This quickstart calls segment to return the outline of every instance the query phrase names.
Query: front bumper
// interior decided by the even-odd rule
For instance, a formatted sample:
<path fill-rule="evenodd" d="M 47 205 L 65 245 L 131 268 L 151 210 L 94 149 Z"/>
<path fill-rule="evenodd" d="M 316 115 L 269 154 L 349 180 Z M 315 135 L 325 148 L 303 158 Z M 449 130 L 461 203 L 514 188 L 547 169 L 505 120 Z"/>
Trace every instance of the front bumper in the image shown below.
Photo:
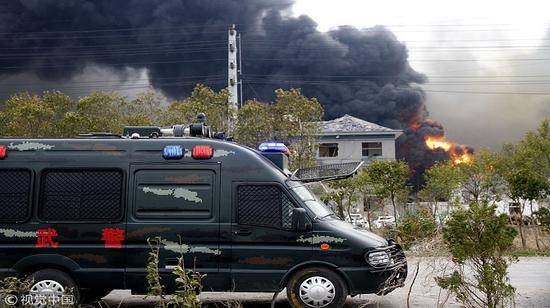
<path fill-rule="evenodd" d="M 375 293 L 378 295 L 385 295 L 396 289 L 404 286 L 407 275 L 408 270 L 406 260 L 402 265 L 392 270 L 385 281 L 379 285 L 379 290 Z"/>
<path fill-rule="evenodd" d="M 404 286 L 408 271 L 406 258 L 404 253 L 400 246 L 394 242 L 390 242 L 390 246 L 384 248 L 384 250 L 389 250 L 391 257 L 391 264 L 381 267 L 374 267 L 370 266 L 357 268 L 342 268 L 343 271 L 349 279 L 351 295 L 364 294 L 370 294 L 374 293 L 378 295 L 384 295 L 389 293 L 397 288 Z"/>

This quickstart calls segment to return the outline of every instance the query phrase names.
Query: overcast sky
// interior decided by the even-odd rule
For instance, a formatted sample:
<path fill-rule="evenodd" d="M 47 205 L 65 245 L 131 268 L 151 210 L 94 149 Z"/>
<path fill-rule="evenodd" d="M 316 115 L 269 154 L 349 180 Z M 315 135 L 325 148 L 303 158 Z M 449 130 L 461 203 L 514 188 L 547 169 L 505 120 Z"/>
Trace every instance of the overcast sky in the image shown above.
<path fill-rule="evenodd" d="M 294 15 L 307 14 L 317 22 L 320 30 L 326 31 L 339 25 L 352 25 L 360 28 L 383 24 L 395 33 L 398 39 L 406 43 L 409 49 L 411 65 L 418 71 L 427 75 L 429 82 L 422 86 L 426 91 L 430 117 L 445 124 L 448 138 L 459 143 L 465 143 L 478 147 L 486 146 L 497 150 L 503 142 L 516 142 L 527 131 L 536 127 L 542 119 L 550 117 L 550 95 L 541 95 L 533 93 L 550 93 L 550 35 L 547 31 L 550 25 L 550 1 L 474 1 L 470 0 L 456 1 L 421 1 L 309 0 L 296 0 Z"/>

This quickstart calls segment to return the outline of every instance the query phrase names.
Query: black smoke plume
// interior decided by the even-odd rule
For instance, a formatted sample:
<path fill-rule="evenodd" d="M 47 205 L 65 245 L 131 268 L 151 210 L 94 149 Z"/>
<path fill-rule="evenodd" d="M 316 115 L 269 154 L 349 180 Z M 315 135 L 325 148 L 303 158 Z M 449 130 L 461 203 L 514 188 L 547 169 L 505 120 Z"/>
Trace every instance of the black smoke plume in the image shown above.
<path fill-rule="evenodd" d="M 317 97 L 324 107 L 328 119 L 348 114 L 392 128 L 406 130 L 399 143 L 400 156 L 414 163 L 420 160 L 431 160 L 433 155 L 440 156 L 427 150 L 423 141 L 424 128 L 413 131 L 409 128 L 422 122 L 426 116 L 423 91 L 413 84 L 423 83 L 426 78 L 409 67 L 407 49 L 390 31 L 380 26 L 361 30 L 346 25 L 327 32 L 318 32 L 316 23 L 307 16 L 291 17 L 292 0 L 133 0 L 123 1 L 101 0 L 9 0 L 0 3 L 0 78 L 18 73 L 32 73 L 47 81 L 64 81 L 83 72 L 84 68 L 91 65 L 108 67 L 123 74 L 126 68 L 146 69 L 151 85 L 171 99 L 185 97 L 196 83 L 204 83 L 217 89 L 226 86 L 226 73 L 227 27 L 233 23 L 242 34 L 244 90 L 244 98 L 272 99 L 275 88 L 297 87 L 302 89 L 305 95 Z M 106 83 L 97 82 L 98 91 Z"/>

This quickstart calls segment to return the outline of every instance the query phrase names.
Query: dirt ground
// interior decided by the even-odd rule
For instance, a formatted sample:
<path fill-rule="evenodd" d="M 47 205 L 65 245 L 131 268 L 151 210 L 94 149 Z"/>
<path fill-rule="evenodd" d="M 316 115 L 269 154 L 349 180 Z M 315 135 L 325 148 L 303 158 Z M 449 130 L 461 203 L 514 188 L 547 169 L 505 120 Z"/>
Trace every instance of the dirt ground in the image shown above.
<path fill-rule="evenodd" d="M 550 307 L 550 257 L 521 257 L 519 262 L 512 265 L 510 269 L 510 281 L 517 289 L 516 307 Z M 411 307 L 435 307 L 438 298 L 442 301 L 445 297 L 445 293 L 440 291 L 433 278 L 433 267 L 441 266 L 443 258 L 437 259 L 422 259 L 419 274 L 413 287 L 411 299 Z M 206 292 L 201 295 L 206 307 L 239 307 L 238 303 L 246 308 L 258 307 L 269 308 L 271 300 L 273 294 L 259 293 L 212 293 Z M 373 295 L 362 295 L 347 299 L 346 307 L 378 307 L 389 308 L 406 307 L 406 298 L 418 258 L 411 258 L 409 262 L 409 274 L 406 286 L 382 297 Z M 155 301 L 152 297 L 144 301 L 143 296 L 130 295 L 129 291 L 115 290 L 103 300 L 102 307 L 154 307 Z M 289 308 L 283 291 L 278 298 L 275 307 L 282 308 Z M 450 296 L 446 303 L 445 307 L 459 307 L 458 303 Z"/>

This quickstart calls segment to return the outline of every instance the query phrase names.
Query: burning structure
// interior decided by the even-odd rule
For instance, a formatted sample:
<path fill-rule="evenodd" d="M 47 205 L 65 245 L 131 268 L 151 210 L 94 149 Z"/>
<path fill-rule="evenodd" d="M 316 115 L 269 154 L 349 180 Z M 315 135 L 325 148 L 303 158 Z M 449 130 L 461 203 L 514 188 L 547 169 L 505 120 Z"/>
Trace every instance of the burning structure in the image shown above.
<path fill-rule="evenodd" d="M 228 24 L 236 24 L 242 36 L 244 98 L 272 99 L 275 88 L 301 88 L 305 96 L 316 97 L 323 104 L 326 119 L 330 120 L 346 114 L 387 127 L 404 131 L 397 144 L 397 156 L 408 161 L 417 175 L 436 161 L 445 159 L 462 160 L 463 155 L 472 153 L 467 147 L 443 144 L 441 139 L 444 135 L 442 126 L 426 119 L 425 96 L 420 86 L 427 78 L 409 66 L 407 47 L 385 28 L 380 26 L 367 29 L 342 26 L 327 32 L 318 32 L 316 22 L 307 16 L 292 17 L 291 10 L 294 0 L 215 0 L 211 1 L 193 0 L 114 1 L 108 0 L 83 1 L 79 0 L 33 1 L 14 0 L 1 3 L 0 36 L 0 87 L 6 93 L 30 89 L 22 81 L 27 75 L 58 83 L 58 89 L 63 90 L 63 84 L 74 87 L 75 81 L 88 67 L 106 68 L 117 73 L 120 81 L 136 79 L 136 71 L 145 72 L 148 84 L 172 99 L 185 97 L 196 83 L 202 83 L 218 89 L 226 86 L 226 33 Z M 76 82 L 81 90 L 117 89 L 113 81 L 87 80 Z M 17 75 L 20 87 L 1 81 Z M 40 83 L 32 82 L 34 89 L 40 89 Z M 432 137 L 439 138 L 435 144 Z"/>

